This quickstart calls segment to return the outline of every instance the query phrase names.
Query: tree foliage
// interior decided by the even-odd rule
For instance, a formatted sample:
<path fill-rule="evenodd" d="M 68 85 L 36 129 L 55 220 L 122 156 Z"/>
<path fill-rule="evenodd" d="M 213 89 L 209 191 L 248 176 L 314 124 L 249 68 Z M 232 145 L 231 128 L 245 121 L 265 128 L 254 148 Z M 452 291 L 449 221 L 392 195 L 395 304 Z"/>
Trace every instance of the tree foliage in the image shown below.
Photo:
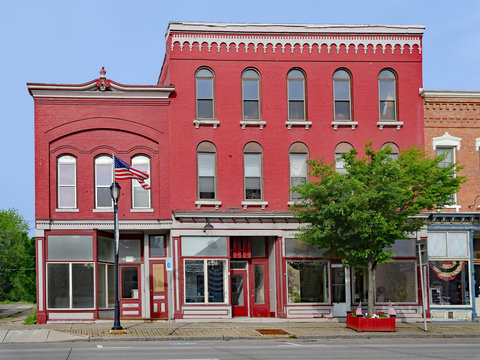
<path fill-rule="evenodd" d="M 36 300 L 35 254 L 35 239 L 28 236 L 28 224 L 18 212 L 14 209 L 0 210 L 0 300 L 20 301 L 21 300 L 33 302 Z"/>
<path fill-rule="evenodd" d="M 391 149 L 387 148 L 375 151 L 371 142 L 365 145 L 365 155 L 360 157 L 356 149 L 342 155 L 345 164 L 346 174 L 336 173 L 334 164 L 329 164 L 322 160 L 309 160 L 311 180 L 292 189 L 301 195 L 304 201 L 294 206 L 295 216 L 307 225 L 301 227 L 298 237 L 305 243 L 327 250 L 325 256 L 341 259 L 343 263 L 353 266 L 358 270 L 372 272 L 377 264 L 388 262 L 393 254 L 385 249 L 391 247 L 397 239 L 406 239 L 408 233 L 412 233 L 424 225 L 424 219 L 416 216 L 425 211 L 443 207 L 452 202 L 452 194 L 456 193 L 465 178 L 454 175 L 461 167 L 454 165 L 443 167 L 439 166 L 444 156 L 432 157 L 415 147 L 402 151 L 397 159 L 390 157 Z M 369 300 L 373 299 L 373 288 L 369 292 Z"/>

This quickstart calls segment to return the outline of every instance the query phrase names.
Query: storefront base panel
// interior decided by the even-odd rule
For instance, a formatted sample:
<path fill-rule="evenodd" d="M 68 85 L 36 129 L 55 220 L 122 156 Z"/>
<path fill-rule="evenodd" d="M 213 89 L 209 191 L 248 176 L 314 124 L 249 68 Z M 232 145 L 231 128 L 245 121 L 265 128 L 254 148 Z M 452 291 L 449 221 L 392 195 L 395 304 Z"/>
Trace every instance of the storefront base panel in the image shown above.
<path fill-rule="evenodd" d="M 114 311 L 113 309 L 111 310 L 99 310 L 98 313 L 98 318 L 101 319 L 113 319 L 114 317 Z"/>
<path fill-rule="evenodd" d="M 182 315 L 183 319 L 228 319 L 232 318 L 231 307 L 229 306 L 202 306 L 188 307 L 184 306 L 182 309 Z"/>
<path fill-rule="evenodd" d="M 396 313 L 397 320 L 402 321 L 422 321 L 422 306 L 397 306 L 393 305 L 394 309 Z M 381 312 L 388 313 L 390 307 L 386 306 L 376 307 L 374 309 L 375 312 Z M 352 309 L 353 312 L 356 309 Z M 366 313 L 366 308 L 364 310 Z"/>
<path fill-rule="evenodd" d="M 48 312 L 47 317 L 49 322 L 52 321 L 75 322 L 76 321 L 93 321 L 95 320 L 95 316 L 94 312 Z"/>
<path fill-rule="evenodd" d="M 472 319 L 473 313 L 471 309 L 461 310 L 438 309 L 431 309 L 430 312 L 432 321 L 471 321 Z"/>
<path fill-rule="evenodd" d="M 331 307 L 309 306 L 288 306 L 286 309 L 287 318 L 292 319 L 303 319 L 324 318 L 331 317 L 332 315 Z"/>

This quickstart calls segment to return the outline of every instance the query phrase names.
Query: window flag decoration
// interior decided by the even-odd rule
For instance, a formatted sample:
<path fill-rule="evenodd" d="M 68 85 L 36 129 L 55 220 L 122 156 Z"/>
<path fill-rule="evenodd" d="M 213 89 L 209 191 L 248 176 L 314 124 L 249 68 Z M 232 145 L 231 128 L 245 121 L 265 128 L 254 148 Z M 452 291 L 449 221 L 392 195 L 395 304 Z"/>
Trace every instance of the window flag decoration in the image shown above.
<path fill-rule="evenodd" d="M 114 156 L 115 180 L 123 180 L 132 179 L 137 180 L 144 189 L 149 190 L 151 189 L 150 185 L 143 180 L 149 179 L 149 175 L 139 170 L 133 168 L 126 163 L 122 160 Z"/>

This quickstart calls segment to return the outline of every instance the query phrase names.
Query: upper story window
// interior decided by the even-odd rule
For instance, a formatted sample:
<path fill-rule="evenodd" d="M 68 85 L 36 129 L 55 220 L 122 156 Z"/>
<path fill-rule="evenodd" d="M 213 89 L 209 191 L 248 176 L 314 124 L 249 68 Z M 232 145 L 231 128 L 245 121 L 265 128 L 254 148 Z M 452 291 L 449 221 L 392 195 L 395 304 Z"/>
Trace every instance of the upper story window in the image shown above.
<path fill-rule="evenodd" d="M 248 120 L 260 120 L 260 75 L 256 70 L 252 69 L 246 69 L 242 74 L 242 90 L 243 112 L 243 119 Z"/>
<path fill-rule="evenodd" d="M 345 162 L 342 156 L 344 153 L 348 153 L 349 151 L 353 149 L 352 145 L 346 142 L 341 142 L 336 146 L 335 151 L 335 166 L 336 172 L 340 173 L 341 174 L 345 174 L 348 172 L 345 168 Z"/>
<path fill-rule="evenodd" d="M 399 148 L 396 144 L 391 142 L 388 142 L 383 145 L 382 144 L 382 149 L 387 148 L 385 147 L 390 147 L 391 151 L 391 152 L 389 155 L 389 157 L 393 160 L 397 160 L 400 153 L 400 149 Z"/>
<path fill-rule="evenodd" d="M 306 120 L 305 112 L 305 76 L 303 72 L 297 69 L 291 69 L 287 75 L 288 103 L 288 120 Z"/>
<path fill-rule="evenodd" d="M 334 121 L 351 121 L 351 76 L 346 70 L 340 69 L 333 74 L 334 100 Z"/>
<path fill-rule="evenodd" d="M 263 183 L 262 179 L 263 175 L 263 151 L 260 145 L 254 142 L 250 142 L 244 146 L 244 196 L 245 200 L 259 200 L 263 199 Z"/>
<path fill-rule="evenodd" d="M 195 75 L 196 89 L 196 113 L 197 119 L 212 119 L 215 117 L 214 106 L 214 74 L 210 69 L 206 68 L 202 68 L 197 71 Z"/>
<path fill-rule="evenodd" d="M 110 186 L 113 181 L 113 160 L 111 156 L 100 156 L 95 159 L 95 208 L 113 208 L 113 203 L 110 192 Z"/>
<path fill-rule="evenodd" d="M 132 208 L 151 208 L 151 191 L 144 188 L 141 185 L 137 180 L 132 180 Z M 150 158 L 143 155 L 139 155 L 132 158 L 131 163 L 132 167 L 147 174 L 151 174 L 150 167 Z M 150 186 L 151 176 L 144 181 Z"/>
<path fill-rule="evenodd" d="M 197 155 L 198 195 L 198 199 L 203 200 L 215 200 L 217 197 L 216 186 L 216 175 L 217 171 L 216 166 L 216 147 L 210 142 L 205 141 L 199 144 L 197 148 Z"/>
<path fill-rule="evenodd" d="M 296 186 L 304 183 L 307 181 L 308 173 L 307 165 L 308 155 L 308 150 L 306 145 L 302 143 L 299 142 L 292 144 L 289 150 L 290 179 L 290 189 Z M 301 198 L 300 194 L 296 192 L 290 192 L 290 200 L 296 200 Z"/>
<path fill-rule="evenodd" d="M 63 155 L 57 158 L 57 207 L 60 209 L 73 209 L 77 208 L 77 195 L 76 172 L 76 158 L 70 155 Z"/>
<path fill-rule="evenodd" d="M 397 105 L 396 82 L 396 75 L 390 70 L 385 69 L 380 72 L 378 77 L 379 95 L 379 121 L 397 121 Z"/>

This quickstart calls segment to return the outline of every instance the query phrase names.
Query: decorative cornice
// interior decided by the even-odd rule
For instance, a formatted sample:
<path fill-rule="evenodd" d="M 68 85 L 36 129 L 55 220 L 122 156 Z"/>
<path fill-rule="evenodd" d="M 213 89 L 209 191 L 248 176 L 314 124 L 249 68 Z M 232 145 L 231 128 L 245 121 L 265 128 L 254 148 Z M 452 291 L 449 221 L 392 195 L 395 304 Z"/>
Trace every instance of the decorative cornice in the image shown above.
<path fill-rule="evenodd" d="M 461 142 L 462 138 L 458 137 L 455 137 L 451 135 L 447 132 L 445 132 L 445 134 L 441 136 L 437 137 L 433 137 L 432 140 L 433 149 L 434 151 L 437 147 L 442 146 L 454 147 L 458 150 L 460 150 L 461 146 Z"/>
<path fill-rule="evenodd" d="M 52 220 L 46 219 L 44 220 L 36 220 L 36 230 L 87 230 L 92 229 L 109 230 L 113 230 L 113 220 Z M 120 230 L 149 230 L 170 229 L 172 226 L 172 220 L 119 220 L 119 226 Z"/>
<path fill-rule="evenodd" d="M 480 98 L 480 91 L 457 90 L 427 90 L 420 88 L 419 93 L 422 97 L 427 98 Z"/>
<path fill-rule="evenodd" d="M 172 33 L 171 50 L 174 50 L 175 44 L 179 44 L 181 52 L 187 46 L 191 52 L 196 42 L 199 51 L 202 51 L 202 44 L 206 44 L 209 52 L 214 44 L 219 53 L 222 45 L 226 46 L 227 52 L 229 52 L 231 44 L 234 44 L 237 53 L 242 44 L 247 53 L 250 45 L 252 45 L 256 53 L 259 46 L 263 46 L 263 52 L 266 52 L 269 44 L 275 54 L 277 46 L 281 46 L 283 54 L 289 45 L 293 54 L 295 46 L 299 46 L 300 52 L 302 52 L 306 44 L 310 53 L 316 45 L 318 49 L 318 53 L 321 53 L 322 45 L 327 46 L 327 53 L 331 52 L 332 46 L 336 46 L 336 52 L 339 53 L 341 45 L 345 45 L 345 50 L 348 54 L 350 46 L 354 46 L 355 53 L 357 53 L 361 45 L 365 54 L 370 44 L 373 48 L 373 52 L 376 53 L 379 44 L 384 54 L 388 45 L 391 47 L 391 52 L 394 53 L 396 45 L 400 47 L 400 52 L 403 53 L 406 45 L 411 55 L 413 52 L 414 46 L 418 46 L 419 53 L 421 53 L 421 37 L 417 36 L 354 35 L 350 36 L 338 35 L 246 35 L 214 34 L 182 34 Z"/>

